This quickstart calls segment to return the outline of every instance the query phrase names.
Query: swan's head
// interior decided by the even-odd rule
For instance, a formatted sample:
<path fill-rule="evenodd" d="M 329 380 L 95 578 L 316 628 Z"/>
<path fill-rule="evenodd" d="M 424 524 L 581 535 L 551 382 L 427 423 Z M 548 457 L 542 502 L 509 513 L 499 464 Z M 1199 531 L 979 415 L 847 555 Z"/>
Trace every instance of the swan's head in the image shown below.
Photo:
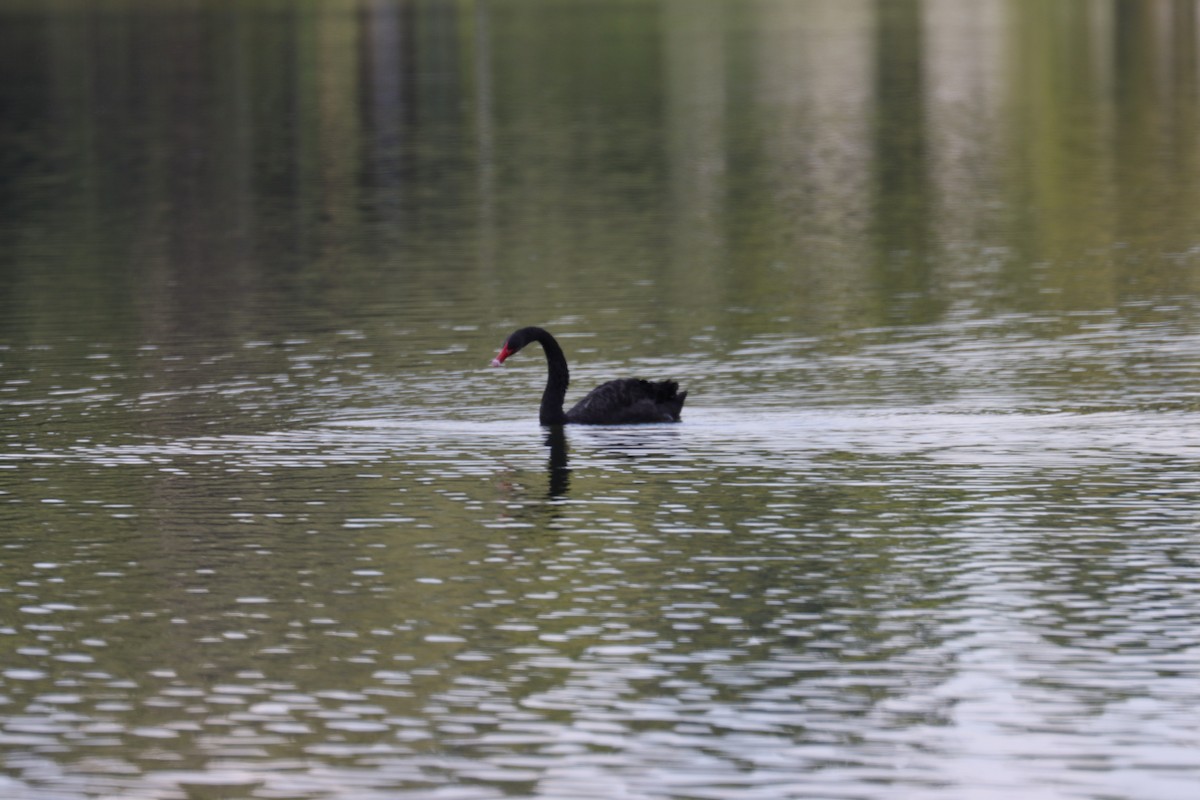
<path fill-rule="evenodd" d="M 491 366 L 496 367 L 502 366 L 506 359 L 518 352 L 527 342 L 520 336 L 521 330 L 512 335 L 504 342 L 500 351 L 491 362 Z"/>
<path fill-rule="evenodd" d="M 534 327 L 528 327 L 517 330 L 506 339 L 500 351 L 492 361 L 491 366 L 496 367 L 501 366 L 506 359 L 520 351 L 528 344 L 533 341 L 540 341 L 544 344 L 548 341 L 552 342 L 552 337 L 542 329 Z"/>

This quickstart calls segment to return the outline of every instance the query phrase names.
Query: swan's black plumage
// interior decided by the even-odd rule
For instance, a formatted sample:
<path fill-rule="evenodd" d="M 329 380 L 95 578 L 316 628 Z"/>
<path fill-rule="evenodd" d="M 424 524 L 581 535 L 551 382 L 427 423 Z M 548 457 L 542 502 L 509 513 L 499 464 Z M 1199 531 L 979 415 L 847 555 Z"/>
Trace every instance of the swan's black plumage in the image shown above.
<path fill-rule="evenodd" d="M 622 379 L 606 382 L 590 392 L 564 414 L 563 405 L 569 381 L 569 370 L 561 347 L 550 333 L 540 327 L 526 327 L 516 331 L 508 337 L 491 365 L 497 366 L 532 342 L 539 342 L 542 346 L 548 363 L 548 378 L 541 402 L 539 418 L 542 425 L 560 425 L 565 423 L 598 425 L 678 422 L 687 392 L 679 392 L 676 381 L 653 382 L 640 379 Z"/>

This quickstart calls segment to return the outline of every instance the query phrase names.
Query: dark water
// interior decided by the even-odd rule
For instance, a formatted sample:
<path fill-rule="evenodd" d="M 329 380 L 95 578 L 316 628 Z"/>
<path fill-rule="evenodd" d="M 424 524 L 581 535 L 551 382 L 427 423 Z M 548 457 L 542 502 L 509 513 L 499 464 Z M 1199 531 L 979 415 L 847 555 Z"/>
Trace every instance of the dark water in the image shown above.
<path fill-rule="evenodd" d="M 1200 781 L 1200 149 L 1200 74 L 1195 3 L 857 2 L 126 2 L 7 3 L 0 15 L 0 796 L 22 800 L 97 798 L 1056 798 L 1191 800 Z M 675 377 L 691 392 L 682 425 L 542 430 L 535 418 L 545 368 L 536 350 L 487 368 L 504 335 L 526 323 L 553 329 L 572 359 L 573 396 L 617 374 Z"/>

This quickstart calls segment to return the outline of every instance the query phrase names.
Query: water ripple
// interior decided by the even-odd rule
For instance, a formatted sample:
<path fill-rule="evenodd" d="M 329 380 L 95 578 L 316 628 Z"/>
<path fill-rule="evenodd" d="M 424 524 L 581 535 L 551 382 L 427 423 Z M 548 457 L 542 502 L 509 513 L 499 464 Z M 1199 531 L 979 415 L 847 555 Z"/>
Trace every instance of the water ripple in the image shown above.
<path fill-rule="evenodd" d="M 7 795 L 32 798 L 169 797 L 217 793 L 267 797 L 589 797 L 868 796 L 883 782 L 921 798 L 1044 796 L 1048 784 L 1082 797 L 1181 795 L 1199 766 L 1187 743 L 1197 736 L 1200 551 L 1195 535 L 1197 411 L 1181 406 L 1066 410 L 966 400 L 787 407 L 769 393 L 724 406 L 699 395 L 682 425 L 542 431 L 520 402 L 498 404 L 499 421 L 379 407 L 347 407 L 316 422 L 241 432 L 145 432 L 117 439 L 35 438 L 5 449 L 2 506 L 20 518 L 0 547 L 0 729 Z M 763 369 L 794 369 L 796 341 L 752 344 Z"/>

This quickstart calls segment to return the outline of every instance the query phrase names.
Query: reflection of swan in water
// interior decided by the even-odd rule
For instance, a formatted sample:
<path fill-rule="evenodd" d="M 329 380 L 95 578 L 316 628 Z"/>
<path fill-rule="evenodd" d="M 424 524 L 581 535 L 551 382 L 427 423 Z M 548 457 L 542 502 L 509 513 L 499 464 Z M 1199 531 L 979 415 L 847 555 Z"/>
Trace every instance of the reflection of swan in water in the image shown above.
<path fill-rule="evenodd" d="M 546 435 L 545 443 L 550 449 L 548 465 L 549 486 L 548 497 L 552 499 L 564 497 L 569 489 L 570 475 L 570 469 L 568 465 L 568 451 L 565 433 L 562 426 L 553 426 Z"/>
<path fill-rule="evenodd" d="M 656 426 L 652 428 L 591 428 L 584 430 L 577 429 L 573 430 L 577 445 L 584 447 L 589 453 L 624 460 L 659 462 L 669 462 L 688 455 L 680 447 L 684 440 L 683 433 L 677 426 Z"/>

